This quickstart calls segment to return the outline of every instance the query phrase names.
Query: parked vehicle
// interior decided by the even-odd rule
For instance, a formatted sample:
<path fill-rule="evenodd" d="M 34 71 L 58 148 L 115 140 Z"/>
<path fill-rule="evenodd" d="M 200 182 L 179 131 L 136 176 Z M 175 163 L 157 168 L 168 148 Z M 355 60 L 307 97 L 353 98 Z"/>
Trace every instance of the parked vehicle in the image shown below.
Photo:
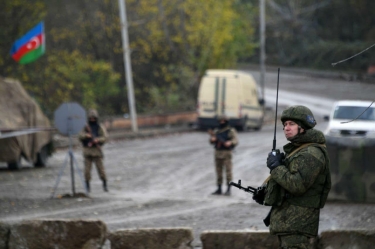
<path fill-rule="evenodd" d="M 229 124 L 239 130 L 246 130 L 250 128 L 257 130 L 261 129 L 263 123 L 264 113 L 264 100 L 260 98 L 259 89 L 256 82 L 251 74 L 242 71 L 232 70 L 207 70 L 201 81 L 198 94 L 197 108 L 198 116 L 197 124 L 200 129 L 213 128 L 217 126 L 217 116 L 222 115 L 226 115 L 229 119 Z"/>
<path fill-rule="evenodd" d="M 38 128 L 51 128 L 50 121 L 43 113 L 38 105 L 27 93 L 19 81 L 0 77 L 0 131 L 5 135 L 9 132 L 17 132 L 19 130 L 24 130 Z M 9 169 L 19 169 L 21 166 L 21 159 L 24 158 L 36 167 L 42 167 L 46 165 L 47 159 L 52 152 L 53 148 L 52 143 L 52 135 L 50 131 L 37 131 L 26 134 L 3 138 L 0 137 L 0 162 L 6 162 Z"/>
<path fill-rule="evenodd" d="M 371 138 L 371 137 L 375 138 L 375 105 L 371 105 L 372 101 L 344 100 L 335 102 L 329 117 L 324 118 L 329 121 L 325 134 L 329 136 L 336 137 L 356 137 L 361 138 L 366 137 Z"/>

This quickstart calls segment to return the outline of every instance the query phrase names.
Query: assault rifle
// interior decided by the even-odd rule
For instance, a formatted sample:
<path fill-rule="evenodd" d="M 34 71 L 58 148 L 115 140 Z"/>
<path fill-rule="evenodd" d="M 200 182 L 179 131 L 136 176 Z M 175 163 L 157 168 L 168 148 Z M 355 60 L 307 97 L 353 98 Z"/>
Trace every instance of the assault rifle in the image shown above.
<path fill-rule="evenodd" d="M 265 187 L 263 184 L 261 187 L 255 188 L 250 186 L 246 187 L 241 186 L 241 180 L 238 180 L 238 183 L 230 182 L 229 185 L 231 185 L 240 189 L 244 190 L 246 192 L 251 193 L 255 195 L 262 194 L 264 194 L 265 188 Z"/>
<path fill-rule="evenodd" d="M 227 141 L 229 140 L 225 140 L 223 136 L 219 133 L 215 133 L 213 130 L 209 129 L 208 132 L 211 136 L 215 136 L 217 140 L 217 148 L 219 149 L 223 147 L 225 147 L 225 145 L 224 145 L 226 141 Z M 233 148 L 234 146 L 232 145 L 228 148 Z"/>
<path fill-rule="evenodd" d="M 91 138 L 87 139 L 85 142 L 88 148 L 89 147 L 95 147 L 100 148 L 100 144 L 93 141 L 95 141 L 95 136 L 91 129 L 89 125 L 86 125 L 85 128 L 85 132 L 91 135 Z"/>

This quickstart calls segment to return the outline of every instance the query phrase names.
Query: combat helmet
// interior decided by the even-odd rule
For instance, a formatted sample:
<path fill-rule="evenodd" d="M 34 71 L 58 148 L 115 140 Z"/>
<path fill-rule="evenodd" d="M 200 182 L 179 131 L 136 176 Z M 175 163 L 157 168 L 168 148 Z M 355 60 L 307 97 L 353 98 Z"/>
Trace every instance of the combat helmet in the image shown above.
<path fill-rule="evenodd" d="M 90 109 L 88 112 L 88 118 L 93 118 L 91 117 L 98 119 L 99 116 L 97 110 L 93 109 Z"/>
<path fill-rule="evenodd" d="M 281 119 L 282 123 L 283 123 L 288 120 L 292 120 L 297 122 L 298 123 L 305 129 L 309 129 L 313 128 L 317 124 L 313 114 L 310 109 L 304 106 L 300 105 L 294 105 L 296 106 L 291 106 L 286 109 L 282 112 Z"/>

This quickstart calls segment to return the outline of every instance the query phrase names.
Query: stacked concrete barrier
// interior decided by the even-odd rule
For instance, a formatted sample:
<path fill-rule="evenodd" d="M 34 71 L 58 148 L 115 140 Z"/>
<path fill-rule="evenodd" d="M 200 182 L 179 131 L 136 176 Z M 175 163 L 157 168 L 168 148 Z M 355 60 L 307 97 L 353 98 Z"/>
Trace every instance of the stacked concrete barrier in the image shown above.
<path fill-rule="evenodd" d="M 2 248 L 13 249 L 49 249 L 53 248 L 64 249 L 98 249 L 102 247 L 106 239 L 107 231 L 107 226 L 101 220 L 31 220 L 18 223 L 17 224 L 9 225 L 9 231 L 8 236 L 4 240 L 8 246 Z"/>
<path fill-rule="evenodd" d="M 367 249 L 375 247 L 375 230 L 370 231 L 366 230 L 358 230 L 342 231 L 336 230 L 338 231 L 325 231 L 321 233 L 320 238 L 319 248 L 324 249 L 353 249 L 351 248 L 360 249 Z"/>
<path fill-rule="evenodd" d="M 153 249 L 192 249 L 193 233 L 191 228 L 157 228 L 129 229 L 119 230 L 111 233 L 107 233 L 107 227 L 102 221 L 96 220 L 31 220 L 22 222 L 15 224 L 8 224 L 0 222 L 0 249 L 49 249 L 53 248 L 60 249 L 96 249 L 103 248 L 105 240 L 109 239 L 111 243 L 111 249 L 138 249 L 142 248 Z M 268 231 L 237 231 L 225 230 L 219 231 L 215 230 L 213 231 L 204 231 L 200 236 L 203 249 L 261 249 L 278 248 L 278 240 L 276 236 L 270 235 Z M 319 243 L 313 249 L 364 249 L 373 248 L 375 244 L 375 230 L 334 230 L 332 231 L 323 231 L 319 237 Z"/>
<path fill-rule="evenodd" d="M 201 238 L 203 249 L 246 249 L 250 248 L 257 249 L 261 249 L 278 248 L 278 240 L 276 236 L 270 235 L 268 231 L 231 231 L 205 231 L 201 234 Z"/>
<path fill-rule="evenodd" d="M 142 229 L 129 229 L 119 230 L 108 235 L 108 239 L 110 240 L 111 244 L 111 249 L 137 249 L 141 248 L 154 249 L 192 249 L 191 243 L 193 240 L 193 233 L 191 228 L 146 228 Z"/>
<path fill-rule="evenodd" d="M 8 241 L 10 230 L 10 226 L 8 224 L 1 222 L 0 223 L 0 249 L 7 249 Z"/>
<path fill-rule="evenodd" d="M 338 138 L 326 136 L 326 142 L 331 164 L 332 189 L 331 190 L 328 198 L 331 200 L 338 200 L 358 202 L 366 202 L 375 203 L 375 139 L 367 139 L 365 138 L 357 139 L 341 137 Z"/>

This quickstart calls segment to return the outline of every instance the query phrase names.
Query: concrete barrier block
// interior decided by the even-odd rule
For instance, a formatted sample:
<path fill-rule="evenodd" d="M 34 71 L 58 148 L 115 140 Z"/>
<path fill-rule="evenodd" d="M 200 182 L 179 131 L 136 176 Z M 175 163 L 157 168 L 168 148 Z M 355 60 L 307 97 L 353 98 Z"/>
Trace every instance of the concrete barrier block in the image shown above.
<path fill-rule="evenodd" d="M 203 249 L 257 249 L 261 249 L 278 248 L 279 243 L 277 237 L 273 235 L 270 235 L 268 231 L 244 231 L 240 230 L 230 231 L 232 230 L 218 231 L 213 230 L 211 231 L 205 231 L 201 234 L 201 238 Z"/>
<path fill-rule="evenodd" d="M 108 235 L 108 239 L 110 240 L 111 244 L 111 249 L 138 249 L 142 248 L 153 249 L 192 249 L 191 243 L 193 240 L 193 233 L 191 228 L 146 228 L 142 229 L 127 229 L 119 230 Z"/>
<path fill-rule="evenodd" d="M 324 249 L 367 249 L 375 247 L 375 230 L 337 230 L 333 231 L 325 231 L 321 233 L 320 238 L 319 244 L 319 248 Z"/>
<path fill-rule="evenodd" d="M 362 202 L 375 203 L 375 169 L 373 166 L 375 162 L 375 155 L 373 152 L 375 148 L 375 139 L 369 138 L 354 139 L 349 137 L 334 137 L 326 136 L 326 143 L 330 161 L 330 165 L 332 184 L 332 188 L 328 197 L 329 200 L 337 200 L 355 202 Z"/>
<path fill-rule="evenodd" d="M 99 220 L 49 220 L 30 220 L 11 225 L 10 230 L 9 245 L 9 249 L 49 249 L 53 248 L 64 249 L 97 249 L 101 248 L 105 241 L 107 233 L 107 229 L 106 224 Z"/>
<path fill-rule="evenodd" d="M 8 249 L 8 244 L 9 238 L 10 228 L 9 224 L 1 222 L 0 223 L 0 249 Z"/>

